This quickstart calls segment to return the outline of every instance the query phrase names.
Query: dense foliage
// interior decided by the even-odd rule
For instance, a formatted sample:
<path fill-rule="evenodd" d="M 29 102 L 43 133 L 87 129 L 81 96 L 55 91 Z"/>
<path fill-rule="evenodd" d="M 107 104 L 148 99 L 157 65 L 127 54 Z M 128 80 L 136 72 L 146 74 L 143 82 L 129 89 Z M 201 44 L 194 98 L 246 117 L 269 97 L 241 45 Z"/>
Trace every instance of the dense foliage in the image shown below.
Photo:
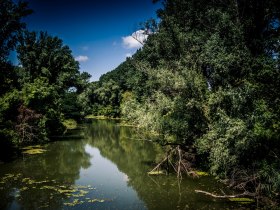
<path fill-rule="evenodd" d="M 279 0 L 244 0 L 240 1 L 230 0 L 222 1 L 210 0 L 164 0 L 162 9 L 158 10 L 158 15 L 161 20 L 155 33 L 149 37 L 144 46 L 131 58 L 126 61 L 113 71 L 102 76 L 98 84 L 101 89 L 110 89 L 108 85 L 119 86 L 118 92 L 121 98 L 116 101 L 110 99 L 107 103 L 120 104 L 121 116 L 126 118 L 129 122 L 153 134 L 163 144 L 181 145 L 185 149 L 191 148 L 195 153 L 201 167 L 206 167 L 215 175 L 229 180 L 230 184 L 244 190 L 249 190 L 257 195 L 264 194 L 277 199 L 280 188 L 280 150 L 279 137 L 280 131 L 279 92 L 280 76 L 279 72 L 280 6 Z"/>
<path fill-rule="evenodd" d="M 1 80 L 0 87 L 0 137 L 1 159 L 6 158 L 8 153 L 14 147 L 39 142 L 45 142 L 52 136 L 61 134 L 66 130 L 62 123 L 65 118 L 72 118 L 79 119 L 83 114 L 83 110 L 81 106 L 77 104 L 78 98 L 88 84 L 90 75 L 87 73 L 80 73 L 78 63 L 74 60 L 71 50 L 63 44 L 62 40 L 57 37 L 53 37 L 45 32 L 29 32 L 25 30 L 25 24 L 21 22 L 21 18 L 31 13 L 26 4 L 21 2 L 17 4 L 10 0 L 3 0 L 0 5 L 0 22 L 1 26 L 0 43 Z M 16 51 L 20 65 L 14 66 L 9 59 L 9 55 L 11 51 Z"/>
<path fill-rule="evenodd" d="M 59 38 L 51 36 L 44 32 L 26 32 L 20 19 L 30 13 L 25 3 L 16 4 L 9 0 L 3 0 L 0 5 L 0 60 L 1 64 L 0 81 L 0 143 L 2 148 L 39 141 L 46 141 L 50 136 L 59 135 L 64 131 L 62 121 L 66 118 L 78 119 L 82 116 L 88 114 L 122 117 L 151 135 L 163 145 L 173 145 L 195 155 L 197 166 L 208 169 L 213 175 L 228 180 L 229 184 L 245 191 L 253 192 L 256 196 L 265 195 L 279 201 L 280 181 L 280 146 L 279 142 L 280 126 L 279 90 L 280 78 L 279 48 L 280 32 L 280 1 L 273 0 L 153 0 L 162 3 L 162 9 L 158 10 L 159 23 L 155 26 L 155 21 L 147 21 L 148 30 L 152 31 L 141 49 L 114 70 L 102 76 L 98 82 L 89 83 L 90 74 L 78 72 L 79 66 L 72 56 L 71 51 Z M 20 66 L 14 67 L 9 60 L 9 52 L 17 49 Z"/>

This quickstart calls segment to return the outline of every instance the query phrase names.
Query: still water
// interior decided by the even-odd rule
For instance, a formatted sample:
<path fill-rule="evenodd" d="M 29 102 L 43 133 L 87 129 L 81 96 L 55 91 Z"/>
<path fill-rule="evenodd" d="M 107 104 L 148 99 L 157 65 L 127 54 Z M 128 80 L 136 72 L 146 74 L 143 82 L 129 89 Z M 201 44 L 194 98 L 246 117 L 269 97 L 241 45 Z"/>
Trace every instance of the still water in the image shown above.
<path fill-rule="evenodd" d="M 0 209 L 24 209 L 28 210 L 47 209 L 55 210 L 62 209 L 145 209 L 171 210 L 176 209 L 234 209 L 247 208 L 244 205 L 224 200 L 216 200 L 194 192 L 195 189 L 204 190 L 221 194 L 221 190 L 228 192 L 226 188 L 211 177 L 193 178 L 184 177 L 180 182 L 175 175 L 152 176 L 147 174 L 164 155 L 161 147 L 148 141 L 139 140 L 132 128 L 118 126 L 117 122 L 104 120 L 94 120 L 89 123 L 84 124 L 81 129 L 74 132 L 66 138 L 43 146 L 43 153 L 30 155 L 25 154 L 15 161 L 0 165 Z"/>

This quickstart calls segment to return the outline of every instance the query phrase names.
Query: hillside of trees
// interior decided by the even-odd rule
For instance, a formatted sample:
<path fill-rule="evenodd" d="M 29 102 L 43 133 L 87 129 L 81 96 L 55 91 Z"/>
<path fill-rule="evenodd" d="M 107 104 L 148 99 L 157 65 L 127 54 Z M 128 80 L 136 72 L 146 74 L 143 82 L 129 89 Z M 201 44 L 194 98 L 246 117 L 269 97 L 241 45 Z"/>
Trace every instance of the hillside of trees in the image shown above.
<path fill-rule="evenodd" d="M 260 198 L 267 197 L 279 203 L 280 181 L 280 105 L 279 91 L 280 87 L 280 62 L 279 58 L 280 36 L 280 1 L 272 0 L 153 0 L 162 4 L 162 8 L 156 12 L 160 20 L 157 25 L 147 22 L 145 30 L 154 31 L 149 36 L 143 47 L 114 70 L 102 76 L 98 82 L 89 83 L 90 74 L 79 72 L 79 65 L 74 59 L 68 46 L 64 45 L 61 39 L 52 36 L 45 32 L 26 32 L 22 18 L 31 13 L 25 3 L 16 4 L 9 0 L 5 0 L 0 9 L 0 60 L 1 64 L 0 79 L 0 149 L 5 148 L 5 153 L 0 153 L 4 159 L 10 149 L 21 145 L 47 141 L 54 136 L 60 135 L 66 130 L 62 120 L 70 118 L 78 120 L 88 114 L 120 117 L 138 128 L 142 133 L 163 145 L 168 145 L 178 152 L 172 158 L 181 160 L 176 164 L 182 164 L 182 171 L 189 172 L 194 167 L 209 171 L 213 175 L 226 182 L 230 186 Z M 14 66 L 9 59 L 9 51 L 17 51 L 20 66 Z"/>
<path fill-rule="evenodd" d="M 102 76 L 99 81 L 90 85 L 87 89 L 87 99 L 93 106 L 92 113 L 96 115 L 118 116 L 136 126 L 144 133 L 148 133 L 163 145 L 171 145 L 184 151 L 186 161 L 190 155 L 188 151 L 192 153 L 192 164 L 209 171 L 215 176 L 227 181 L 229 185 L 246 192 L 251 192 L 256 196 L 265 195 L 275 199 L 279 199 L 280 184 L 280 146 L 279 142 L 280 128 L 279 90 L 280 86 L 279 62 L 280 18 L 280 2 L 275 0 L 244 0 L 240 1 L 228 0 L 223 1 L 209 0 L 165 0 L 160 2 L 164 5 L 157 13 L 160 21 L 157 27 L 150 25 L 155 32 L 148 39 L 141 49 L 114 70 Z"/>

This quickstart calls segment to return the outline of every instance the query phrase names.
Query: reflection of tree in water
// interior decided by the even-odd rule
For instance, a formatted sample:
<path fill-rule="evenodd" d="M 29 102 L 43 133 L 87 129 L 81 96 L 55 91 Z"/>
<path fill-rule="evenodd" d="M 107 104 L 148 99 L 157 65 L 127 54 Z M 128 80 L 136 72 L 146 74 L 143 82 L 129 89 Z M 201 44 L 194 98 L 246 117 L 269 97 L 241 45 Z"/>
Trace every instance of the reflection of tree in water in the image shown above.
<path fill-rule="evenodd" d="M 212 179 L 206 178 L 193 180 L 185 178 L 179 183 L 175 176 L 150 176 L 146 173 L 151 170 L 156 162 L 163 158 L 163 153 L 162 148 L 157 145 L 150 142 L 137 140 L 139 138 L 131 128 L 117 126 L 114 122 L 98 120 L 86 125 L 86 127 L 83 131 L 86 138 L 85 140 L 76 140 L 55 142 L 46 146 L 47 153 L 31 156 L 25 156 L 23 160 L 19 160 L 13 163 L 1 166 L 0 179 L 3 178 L 3 174 L 12 173 L 2 185 L 0 182 L 0 209 L 9 209 L 14 199 L 20 204 L 22 209 L 39 209 L 44 206 L 48 209 L 62 209 L 68 197 L 76 188 L 72 186 L 79 177 L 79 172 L 81 168 L 86 168 L 90 166 L 90 156 L 85 151 L 85 145 L 88 144 L 98 148 L 103 156 L 109 159 L 117 165 L 118 169 L 128 175 L 129 180 L 127 182 L 138 194 L 139 198 L 144 201 L 148 209 L 203 209 L 213 209 L 238 208 L 222 202 L 209 202 L 208 198 L 194 193 L 194 189 L 199 189 L 213 192 L 218 189 L 217 183 Z"/>
<path fill-rule="evenodd" d="M 101 120 L 97 121 L 93 121 L 86 130 L 86 135 L 88 139 L 88 144 L 99 149 L 101 154 L 105 157 L 111 160 L 116 163 L 119 169 L 124 172 L 128 171 L 136 176 L 140 174 L 146 174 L 149 169 L 154 162 L 158 159 L 162 157 L 162 149 L 157 145 L 150 142 L 139 140 L 139 137 L 135 131 L 131 128 L 118 126 L 114 122 L 106 120 Z"/>
<path fill-rule="evenodd" d="M 77 140 L 69 140 L 67 141 L 55 142 L 48 145 L 46 147 L 47 152 L 42 154 L 31 156 L 24 156 L 23 161 L 19 160 L 15 163 L 7 164 L 7 171 L 18 175 L 17 179 L 11 177 L 0 192 L 0 201 L 1 199 L 0 209 L 5 209 L 11 204 L 13 199 L 17 199 L 23 209 L 38 209 L 45 206 L 49 209 L 62 209 L 63 204 L 63 200 L 69 198 L 69 194 L 63 192 L 72 192 L 75 180 L 79 179 L 79 172 L 81 168 L 88 168 L 90 165 L 90 155 L 85 152 L 85 141 Z M 0 178 L 5 174 L 0 173 Z"/>
<path fill-rule="evenodd" d="M 238 206 L 223 202 L 213 202 L 206 197 L 194 193 L 194 189 L 202 189 L 210 191 L 220 190 L 217 188 L 222 186 L 217 184 L 216 181 L 210 178 L 205 178 L 195 179 L 185 177 L 182 181 L 178 182 L 176 175 L 162 176 L 150 176 L 146 173 L 151 170 L 156 162 L 163 158 L 163 151 L 160 146 L 146 141 L 136 140 L 140 137 L 130 128 L 117 126 L 114 122 L 98 120 L 100 121 L 93 121 L 92 124 L 89 124 L 86 130 L 86 136 L 90 145 L 99 149 L 101 154 L 116 164 L 119 170 L 126 174 L 129 178 L 128 185 L 132 186 L 134 190 L 138 193 L 139 198 L 143 200 L 149 209 L 196 209 L 235 208 Z"/>

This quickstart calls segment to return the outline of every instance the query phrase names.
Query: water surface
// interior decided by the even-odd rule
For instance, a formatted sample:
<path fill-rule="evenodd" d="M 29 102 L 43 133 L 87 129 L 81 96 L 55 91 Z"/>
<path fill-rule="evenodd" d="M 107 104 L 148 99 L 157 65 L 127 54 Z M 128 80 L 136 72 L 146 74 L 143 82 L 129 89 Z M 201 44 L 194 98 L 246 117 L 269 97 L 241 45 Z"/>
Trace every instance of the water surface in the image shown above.
<path fill-rule="evenodd" d="M 115 121 L 95 120 L 83 125 L 82 129 L 76 131 L 66 138 L 43 146 L 46 152 L 34 155 L 24 155 L 15 161 L 0 165 L 0 209 L 26 209 L 30 210 L 45 209 L 57 210 L 62 209 L 162 209 L 236 209 L 243 208 L 244 205 L 223 200 L 216 200 L 194 192 L 195 188 L 221 194 L 221 190 L 230 193 L 222 184 L 218 183 L 211 177 L 204 177 L 197 179 L 185 177 L 180 181 L 173 175 L 151 176 L 147 174 L 163 157 L 163 152 L 161 147 L 148 141 L 139 140 L 132 128 L 118 126 Z"/>

